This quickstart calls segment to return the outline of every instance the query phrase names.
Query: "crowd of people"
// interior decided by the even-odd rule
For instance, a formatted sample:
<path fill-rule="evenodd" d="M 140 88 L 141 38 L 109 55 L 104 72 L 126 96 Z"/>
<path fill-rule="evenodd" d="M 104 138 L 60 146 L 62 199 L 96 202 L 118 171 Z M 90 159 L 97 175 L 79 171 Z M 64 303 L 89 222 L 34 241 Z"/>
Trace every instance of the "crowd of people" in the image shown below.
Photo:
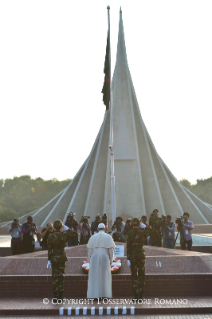
<path fill-rule="evenodd" d="M 105 232 L 111 234 L 114 241 L 122 242 L 126 242 L 127 233 L 133 228 L 132 219 L 128 218 L 125 223 L 122 217 L 117 217 L 109 231 L 108 226 L 107 216 L 105 213 L 103 216 L 97 215 L 94 221 L 90 225 L 89 220 L 89 216 L 83 216 L 79 222 L 75 218 L 75 214 L 71 212 L 68 215 L 62 229 L 64 231 L 70 229 L 77 232 L 78 236 L 74 238 L 69 239 L 66 245 L 67 247 L 87 244 L 91 236 L 98 232 L 98 225 L 102 222 L 105 226 Z M 19 219 L 14 219 L 8 230 L 11 234 L 11 245 L 12 255 L 34 252 L 34 251 L 47 250 L 48 248 L 47 242 L 49 234 L 53 233 L 53 223 L 49 222 L 39 233 L 32 216 L 28 216 L 27 221 L 22 225 L 19 224 Z M 173 249 L 176 241 L 175 236 L 175 222 L 172 221 L 172 216 L 170 215 L 159 217 L 159 211 L 155 208 L 149 217 L 149 223 L 147 223 L 147 216 L 143 215 L 140 220 L 139 228 L 143 229 L 146 228 L 149 232 L 149 236 L 144 240 L 144 245 L 148 245 Z M 185 250 L 187 245 L 188 250 L 192 250 L 192 236 L 191 232 L 194 227 L 193 222 L 189 221 L 189 214 L 185 211 L 184 216 L 176 219 L 177 226 L 177 230 L 180 234 L 180 241 L 181 249 Z"/>

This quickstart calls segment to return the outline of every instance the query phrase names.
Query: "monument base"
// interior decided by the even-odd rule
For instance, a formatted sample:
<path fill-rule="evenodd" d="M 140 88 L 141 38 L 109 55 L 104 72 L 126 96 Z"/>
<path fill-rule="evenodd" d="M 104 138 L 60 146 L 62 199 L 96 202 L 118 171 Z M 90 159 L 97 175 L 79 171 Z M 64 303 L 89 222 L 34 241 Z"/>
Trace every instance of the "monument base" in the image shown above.
<path fill-rule="evenodd" d="M 145 297 L 176 296 L 182 297 L 189 296 L 210 296 L 212 283 L 212 255 L 210 254 L 153 247 L 145 246 L 146 257 Z M 5 257 L 1 257 L 0 270 L 0 297 L 39 297 L 43 298 L 52 296 L 52 286 L 51 269 L 47 268 L 47 251 L 43 251 L 34 253 Z M 87 256 L 86 245 L 72 247 L 66 248 L 68 259 L 66 266 L 65 291 L 64 294 L 67 298 L 86 298 L 88 275 L 83 274 L 81 265 Z M 126 257 L 121 257 L 122 267 L 119 274 L 112 275 L 112 286 L 114 298 L 128 297 L 132 295 L 130 269 L 127 265 L 126 261 Z M 126 246 L 122 242 L 117 244 Z"/>

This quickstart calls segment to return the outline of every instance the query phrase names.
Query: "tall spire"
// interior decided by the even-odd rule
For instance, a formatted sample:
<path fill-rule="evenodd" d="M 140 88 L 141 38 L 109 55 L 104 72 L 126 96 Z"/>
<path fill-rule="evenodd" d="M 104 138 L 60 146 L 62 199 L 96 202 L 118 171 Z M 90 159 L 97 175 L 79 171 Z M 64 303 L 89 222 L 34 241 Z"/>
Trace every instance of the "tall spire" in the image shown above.
<path fill-rule="evenodd" d="M 122 11 L 120 7 L 119 21 L 119 25 L 118 42 L 117 47 L 116 64 L 118 64 L 119 63 L 128 65 L 127 60 L 126 48 L 125 44 L 124 29 L 123 24 Z"/>

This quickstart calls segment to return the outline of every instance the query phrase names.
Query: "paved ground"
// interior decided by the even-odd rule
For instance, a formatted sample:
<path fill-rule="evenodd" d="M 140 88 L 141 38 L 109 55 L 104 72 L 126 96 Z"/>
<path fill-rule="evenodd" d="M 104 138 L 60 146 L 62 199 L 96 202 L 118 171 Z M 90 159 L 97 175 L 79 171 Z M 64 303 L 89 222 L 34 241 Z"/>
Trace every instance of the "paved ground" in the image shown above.
<path fill-rule="evenodd" d="M 0 235 L 0 247 L 10 247 L 11 240 L 11 236 L 9 235 Z M 196 234 L 198 235 L 208 237 L 212 237 L 212 234 Z"/>

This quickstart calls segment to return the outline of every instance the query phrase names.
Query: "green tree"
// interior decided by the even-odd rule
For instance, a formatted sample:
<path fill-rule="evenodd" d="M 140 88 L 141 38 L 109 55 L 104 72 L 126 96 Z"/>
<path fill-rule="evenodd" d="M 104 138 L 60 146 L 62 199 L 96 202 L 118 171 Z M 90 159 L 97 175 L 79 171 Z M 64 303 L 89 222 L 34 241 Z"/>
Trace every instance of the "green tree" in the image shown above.
<path fill-rule="evenodd" d="M 198 179 L 196 183 L 192 185 L 187 179 L 183 179 L 179 182 L 183 185 L 198 197 L 203 201 L 207 203 L 212 205 L 212 177 L 211 177 L 207 179 Z"/>
<path fill-rule="evenodd" d="M 11 209 L 7 208 L 0 208 L 0 222 L 4 222 L 12 220 L 15 218 L 19 217 L 18 214 L 18 213 Z"/>
<path fill-rule="evenodd" d="M 72 181 L 69 179 L 63 181 L 59 181 L 55 178 L 48 180 L 44 180 L 40 177 L 33 179 L 28 175 L 17 177 L 10 179 L 0 180 L 0 220 L 5 221 L 12 219 L 8 217 L 4 217 L 7 210 L 18 214 L 14 217 L 25 215 L 43 206 L 66 187 Z"/>
<path fill-rule="evenodd" d="M 188 189 L 191 190 L 192 189 L 192 185 L 191 184 L 188 180 L 184 178 L 185 179 L 180 180 L 180 183 Z"/>

